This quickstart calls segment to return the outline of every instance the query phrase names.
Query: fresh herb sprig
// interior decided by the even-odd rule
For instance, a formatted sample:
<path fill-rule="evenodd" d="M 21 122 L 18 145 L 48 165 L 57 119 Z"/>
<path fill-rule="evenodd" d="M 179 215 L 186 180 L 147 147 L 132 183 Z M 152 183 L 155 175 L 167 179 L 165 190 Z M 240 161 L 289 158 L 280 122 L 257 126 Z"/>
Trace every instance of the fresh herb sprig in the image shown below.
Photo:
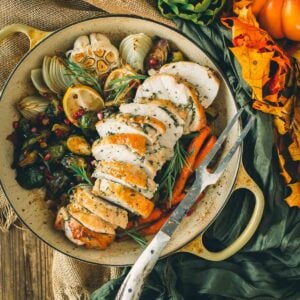
<path fill-rule="evenodd" d="M 83 84 L 90 86 L 100 93 L 99 94 L 103 97 L 103 91 L 97 76 L 94 72 L 81 68 L 81 67 L 73 62 L 69 59 L 65 60 L 67 72 L 66 75 L 71 76 L 76 79 Z"/>
<path fill-rule="evenodd" d="M 72 164 L 68 167 L 75 173 L 75 175 L 80 177 L 86 184 L 92 186 L 93 184 L 89 178 L 84 167 L 77 166 L 77 165 Z"/>
<path fill-rule="evenodd" d="M 143 75 L 130 75 L 128 76 L 124 76 L 124 77 L 113 80 L 109 83 L 109 90 L 107 91 L 111 91 L 113 92 L 114 102 L 117 103 L 118 103 L 120 99 L 119 99 L 131 82 L 133 80 L 144 80 L 149 76 Z M 125 96 L 130 90 L 129 88 L 127 92 L 122 96 Z"/>
<path fill-rule="evenodd" d="M 139 234 L 137 230 L 135 228 L 133 229 L 126 230 L 122 232 L 123 234 L 121 235 L 128 235 L 130 237 L 138 244 L 143 248 L 147 245 L 147 241 L 146 240 L 143 236 Z"/>
<path fill-rule="evenodd" d="M 176 182 L 176 179 L 178 175 L 183 167 L 184 166 L 188 166 L 188 162 L 187 158 L 189 154 L 186 151 L 180 141 L 177 141 L 174 148 L 174 154 L 172 158 L 169 162 L 162 176 L 159 181 L 158 191 L 161 192 L 159 191 L 165 190 L 166 192 L 166 199 L 169 199 L 169 201 L 172 201 L 173 190 Z"/>

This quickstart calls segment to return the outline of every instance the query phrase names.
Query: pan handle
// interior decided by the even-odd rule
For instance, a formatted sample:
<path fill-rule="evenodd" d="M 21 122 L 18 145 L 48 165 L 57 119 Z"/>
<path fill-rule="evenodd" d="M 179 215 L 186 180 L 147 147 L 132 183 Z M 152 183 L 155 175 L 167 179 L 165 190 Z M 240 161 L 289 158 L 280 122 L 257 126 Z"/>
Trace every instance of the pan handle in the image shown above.
<path fill-rule="evenodd" d="M 30 26 L 24 24 L 20 24 L 16 23 L 18 24 L 12 24 L 5 27 L 1 30 L 0 31 L 0 42 L 4 39 L 9 35 L 18 32 L 24 33 L 29 39 L 30 43 L 30 50 L 34 47 L 42 40 L 47 36 L 53 32 L 48 32 L 42 31 Z"/>
<path fill-rule="evenodd" d="M 245 246 L 254 234 L 262 218 L 264 209 L 264 196 L 261 190 L 253 180 L 248 174 L 245 169 L 243 165 L 241 165 L 236 182 L 234 186 L 233 191 L 240 189 L 247 189 L 253 193 L 255 197 L 255 206 L 251 217 L 248 224 L 241 234 L 233 243 L 223 250 L 216 252 L 211 252 L 204 246 L 203 241 L 203 237 L 204 233 L 185 246 L 178 251 L 181 252 L 187 252 L 198 256 L 207 260 L 214 261 L 221 261 L 226 259 L 238 252 L 242 248 Z"/>

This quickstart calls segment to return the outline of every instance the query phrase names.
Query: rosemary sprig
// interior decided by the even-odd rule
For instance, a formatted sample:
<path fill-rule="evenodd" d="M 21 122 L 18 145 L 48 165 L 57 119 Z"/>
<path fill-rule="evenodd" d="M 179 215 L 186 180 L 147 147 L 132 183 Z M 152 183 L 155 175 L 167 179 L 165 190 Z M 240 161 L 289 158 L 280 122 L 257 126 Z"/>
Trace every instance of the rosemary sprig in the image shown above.
<path fill-rule="evenodd" d="M 95 72 L 90 71 L 82 68 L 78 65 L 73 62 L 69 59 L 65 60 L 67 72 L 66 75 L 71 76 L 76 79 L 83 84 L 89 85 L 97 91 L 98 91 L 101 96 L 103 97 L 103 91 L 99 81 Z"/>
<path fill-rule="evenodd" d="M 131 230 L 127 230 L 123 232 L 125 234 L 132 238 L 133 240 L 143 248 L 147 245 L 147 242 L 145 238 L 138 233 L 136 229 L 129 229 Z"/>
<path fill-rule="evenodd" d="M 124 77 L 113 80 L 109 83 L 109 87 L 108 91 L 112 91 L 113 92 L 114 102 L 118 104 L 120 96 L 124 93 L 124 92 L 132 80 L 143 80 L 147 78 L 149 76 L 143 75 L 130 75 L 128 76 L 124 76 Z M 125 96 L 130 90 L 129 88 L 128 91 L 123 95 Z"/>
<path fill-rule="evenodd" d="M 84 167 L 80 167 L 73 164 L 72 163 L 69 167 L 77 176 L 81 177 L 84 182 L 89 185 L 92 186 L 93 184 L 89 178 Z"/>
<path fill-rule="evenodd" d="M 165 189 L 166 191 L 166 197 L 169 201 L 173 201 L 172 200 L 173 189 L 175 185 L 176 179 L 181 170 L 185 165 L 188 166 L 188 163 L 187 158 L 188 154 L 184 148 L 178 140 L 174 148 L 174 155 L 170 161 L 169 162 L 159 182 L 158 191 L 160 191 Z"/>

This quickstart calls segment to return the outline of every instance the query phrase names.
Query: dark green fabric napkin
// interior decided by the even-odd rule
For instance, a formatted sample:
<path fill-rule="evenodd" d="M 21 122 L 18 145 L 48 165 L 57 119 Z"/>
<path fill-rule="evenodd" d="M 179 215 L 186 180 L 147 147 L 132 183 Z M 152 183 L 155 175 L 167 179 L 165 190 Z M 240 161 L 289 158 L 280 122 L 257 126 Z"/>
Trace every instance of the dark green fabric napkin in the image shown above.
<path fill-rule="evenodd" d="M 247 114 L 255 114 L 257 119 L 255 128 L 249 134 L 244 144 L 243 161 L 249 174 L 253 177 L 264 192 L 266 203 L 263 219 L 256 233 L 249 243 L 237 254 L 225 261 L 219 262 L 206 261 L 189 254 L 176 254 L 159 262 L 147 280 L 141 299 L 300 299 L 300 211 L 296 208 L 288 208 L 284 201 L 285 191 L 283 182 L 279 174 L 277 157 L 274 150 L 272 121 L 271 117 L 248 108 Z M 240 67 L 228 49 L 231 45 L 231 32 L 219 24 L 201 27 L 193 24 L 178 20 L 177 25 L 180 30 L 191 38 L 207 53 L 211 56 L 220 67 L 229 81 L 239 105 L 243 105 L 251 101 L 251 92 L 241 76 Z M 239 191 L 232 196 L 222 213 L 206 233 L 205 241 L 209 249 L 214 250 L 222 249 L 237 237 L 246 225 L 253 208 L 253 196 L 249 192 Z M 126 268 L 122 276 L 105 284 L 93 294 L 92 299 L 113 299 L 129 268 Z M 247 122 L 247 115 L 243 121 Z"/>

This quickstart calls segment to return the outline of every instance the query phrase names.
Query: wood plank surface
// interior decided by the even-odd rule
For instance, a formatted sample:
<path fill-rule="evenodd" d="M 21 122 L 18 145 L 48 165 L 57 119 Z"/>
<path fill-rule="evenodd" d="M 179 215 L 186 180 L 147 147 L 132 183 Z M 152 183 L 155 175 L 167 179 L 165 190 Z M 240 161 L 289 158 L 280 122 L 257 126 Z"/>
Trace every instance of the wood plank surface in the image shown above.
<path fill-rule="evenodd" d="M 52 249 L 35 237 L 31 232 L 26 229 L 18 229 L 14 227 L 7 233 L 0 232 L 0 300 L 21 300 L 25 299 L 36 300 L 53 300 L 51 276 Z"/>

